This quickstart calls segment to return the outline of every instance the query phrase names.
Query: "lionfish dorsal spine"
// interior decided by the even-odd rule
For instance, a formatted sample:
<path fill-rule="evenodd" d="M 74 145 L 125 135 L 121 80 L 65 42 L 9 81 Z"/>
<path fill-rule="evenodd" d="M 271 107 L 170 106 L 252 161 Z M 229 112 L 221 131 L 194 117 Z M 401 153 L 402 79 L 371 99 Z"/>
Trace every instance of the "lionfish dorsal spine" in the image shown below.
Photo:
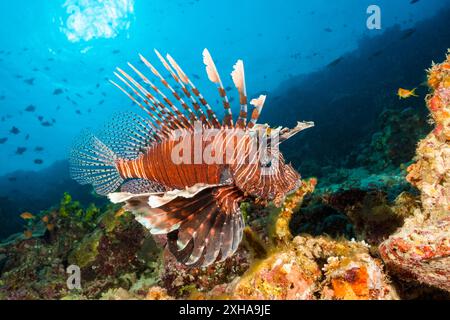
<path fill-rule="evenodd" d="M 231 74 L 233 82 L 237 89 L 239 94 L 240 110 L 238 118 L 236 122 L 236 127 L 241 128 L 245 128 L 247 119 L 247 98 L 245 78 L 244 65 L 242 60 L 238 60 L 234 66 L 233 65 L 233 70 Z"/>
<path fill-rule="evenodd" d="M 169 126 L 173 129 L 180 129 L 184 128 L 183 123 L 182 124 L 175 113 L 174 115 L 175 110 L 173 111 L 165 106 L 157 97 L 144 88 L 146 95 L 154 104 L 162 114 L 166 116 L 166 121 Z M 153 88 L 155 86 L 146 76 L 130 63 L 128 65 L 142 80 L 146 84 Z M 158 92 L 155 93 L 158 94 Z"/>
<path fill-rule="evenodd" d="M 119 89 L 126 95 L 136 104 L 143 110 L 151 117 L 153 117 L 152 113 L 145 108 L 137 99 L 121 86 L 112 80 L 110 80 L 111 83 Z M 157 127 L 153 124 L 153 123 L 150 123 L 151 128 L 156 132 L 160 129 Z M 121 81 L 126 82 L 121 76 L 115 73 L 115 74 Z"/>
<path fill-rule="evenodd" d="M 203 61 L 206 67 L 206 70 L 209 80 L 217 85 L 217 87 L 219 94 L 222 99 L 224 110 L 224 117 L 222 123 L 224 126 L 231 127 L 233 126 L 233 118 L 230 103 L 228 98 L 224 87 L 214 62 L 209 51 L 205 48 L 203 51 Z"/>
<path fill-rule="evenodd" d="M 165 123 L 163 124 L 169 126 L 169 123 L 166 123 L 166 116 L 167 112 L 163 109 L 158 106 L 155 99 L 153 95 L 151 94 L 140 84 L 132 77 L 130 75 L 120 68 L 116 69 L 137 88 L 138 88 L 140 92 L 145 96 L 143 97 L 138 94 L 138 95 L 141 99 L 152 111 L 156 117 L 160 119 L 161 120 L 156 120 L 161 122 Z M 129 63 L 127 64 L 134 70 L 135 68 Z"/>
<path fill-rule="evenodd" d="M 192 125 L 186 117 L 159 88 L 151 82 L 149 80 L 148 83 L 152 89 L 153 90 L 160 96 L 161 96 L 163 100 L 175 113 L 182 121 L 182 127 L 188 129 L 192 129 Z M 159 73 L 150 63 L 144 56 L 140 54 L 140 58 L 143 63 L 151 70 L 154 75 L 155 73 L 159 75 Z"/>
<path fill-rule="evenodd" d="M 185 97 L 190 100 L 195 112 L 193 112 L 187 104 L 182 99 L 177 92 L 172 92 L 177 99 L 183 106 L 187 110 L 192 114 L 197 113 L 198 117 L 202 123 L 208 127 L 212 127 L 210 123 L 200 106 L 194 97 L 187 89 L 184 84 L 184 81 L 180 80 L 180 76 L 179 67 L 173 59 L 169 55 L 167 59 L 169 63 L 165 60 L 163 56 L 155 49 L 154 51 L 166 69 L 175 81 L 180 87 Z"/>
<path fill-rule="evenodd" d="M 249 129 L 253 128 L 256 124 L 258 120 L 260 115 L 266 99 L 266 95 L 261 95 L 257 98 L 255 98 L 250 101 L 250 104 L 254 107 L 252 111 L 251 118 L 247 126 Z"/>
<path fill-rule="evenodd" d="M 191 126 L 194 121 L 198 121 L 197 117 L 193 111 L 180 96 L 176 91 L 170 84 L 152 64 L 146 60 L 146 63 L 144 62 L 149 68 L 154 75 L 158 78 L 165 88 L 169 90 L 175 99 L 180 103 L 183 108 L 188 114 Z M 170 68 L 165 60 L 159 53 L 160 52 L 155 51 L 158 57 L 161 61 L 162 62 L 164 67 L 166 68 Z"/>
<path fill-rule="evenodd" d="M 161 133 L 167 135 L 170 129 L 170 123 L 167 122 L 164 115 L 153 105 L 151 101 L 147 100 L 146 90 L 137 82 L 133 78 L 120 68 L 116 68 L 129 82 L 116 73 L 115 74 L 118 78 L 122 80 L 134 93 L 138 97 L 144 102 L 146 106 L 150 108 L 151 112 L 141 104 L 139 105 L 150 117 L 160 129 Z M 136 89 L 137 88 L 144 96 L 141 95 Z M 132 87 L 131 85 L 132 84 L 136 87 Z"/>
<path fill-rule="evenodd" d="M 206 101 L 186 74 L 171 55 L 167 54 L 166 56 L 169 62 L 176 71 L 181 82 L 180 84 L 185 95 L 190 97 L 192 103 L 196 111 L 199 112 L 202 123 L 206 124 L 209 128 L 214 127 L 219 127 L 219 123 L 214 113 Z M 195 98 L 196 96 L 205 108 L 208 115 L 207 118 L 200 105 Z M 186 87 L 185 84 L 189 85 L 192 95 Z"/>

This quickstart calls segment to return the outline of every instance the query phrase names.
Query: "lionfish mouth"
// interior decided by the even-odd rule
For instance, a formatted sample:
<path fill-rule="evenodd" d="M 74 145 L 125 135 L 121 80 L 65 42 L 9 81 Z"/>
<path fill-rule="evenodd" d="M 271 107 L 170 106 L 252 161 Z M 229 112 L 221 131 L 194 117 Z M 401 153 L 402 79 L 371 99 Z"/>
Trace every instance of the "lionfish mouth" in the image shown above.
<path fill-rule="evenodd" d="M 209 52 L 206 48 L 203 55 L 207 76 L 217 87 L 224 109 L 224 115 L 221 121 L 192 81 L 170 54 L 165 57 L 155 50 L 157 56 L 180 90 L 176 90 L 147 59 L 140 55 L 141 60 L 156 79 L 162 83 L 163 89 L 158 88 L 142 71 L 127 63 L 136 76 L 137 80 L 119 67 L 114 73 L 121 83 L 110 82 L 124 92 L 147 116 L 130 113 L 119 115 L 99 134 L 84 134 L 72 150 L 70 160 L 71 176 L 81 184 L 91 184 L 97 193 L 108 196 L 113 203 L 125 203 L 125 209 L 133 212 L 137 220 L 154 234 L 166 234 L 169 249 L 179 262 L 192 267 L 206 266 L 229 257 L 236 251 L 242 239 L 244 224 L 239 204 L 244 200 L 255 199 L 280 203 L 285 196 L 299 187 L 300 175 L 291 165 L 286 163 L 278 148 L 279 144 L 303 130 L 314 126 L 314 122 L 298 122 L 294 128 L 273 128 L 257 123 L 266 99 L 265 94 L 249 101 L 253 108 L 249 119 L 243 60 L 238 60 L 231 75 L 234 84 L 238 91 L 240 107 L 238 117 L 234 121 L 230 103 L 215 64 Z M 174 102 L 166 94 L 173 96 Z"/>

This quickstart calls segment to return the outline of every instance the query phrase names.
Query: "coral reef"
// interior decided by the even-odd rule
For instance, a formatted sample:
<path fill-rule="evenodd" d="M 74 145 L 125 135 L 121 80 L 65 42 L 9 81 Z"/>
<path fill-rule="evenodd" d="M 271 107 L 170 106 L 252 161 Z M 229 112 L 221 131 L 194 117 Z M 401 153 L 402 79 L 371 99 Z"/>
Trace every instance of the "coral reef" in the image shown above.
<path fill-rule="evenodd" d="M 355 230 L 356 238 L 360 240 L 364 240 L 370 244 L 378 245 L 390 235 L 403 225 L 405 218 L 412 215 L 414 211 L 418 206 L 416 197 L 409 193 L 403 192 L 391 203 L 386 198 L 386 194 L 378 189 L 366 190 L 354 189 L 344 190 L 331 194 L 326 194 L 323 198 L 325 203 L 338 210 L 345 213 L 352 223 Z"/>
<path fill-rule="evenodd" d="M 380 130 L 373 134 L 369 145 L 355 152 L 350 155 L 348 161 L 353 157 L 359 166 L 363 166 L 373 172 L 380 172 L 390 168 L 396 168 L 405 163 L 409 162 L 416 146 L 417 141 L 425 136 L 429 127 L 426 121 L 426 117 L 421 115 L 411 108 L 406 108 L 401 110 L 394 108 L 384 108 L 378 118 Z"/>
<path fill-rule="evenodd" d="M 435 129 L 419 142 L 416 153 L 416 162 L 408 167 L 407 180 L 420 190 L 421 208 L 414 211 L 414 215 L 406 221 L 403 227 L 381 244 L 380 249 L 381 256 L 391 270 L 395 272 L 402 279 L 418 281 L 450 292 L 450 53 L 442 64 L 434 64 L 428 72 L 428 82 L 431 92 L 426 99 L 427 106 L 431 114 Z"/>
<path fill-rule="evenodd" d="M 368 246 L 362 242 L 343 240 L 335 240 L 325 237 L 296 236 L 292 241 L 281 248 L 277 248 L 266 258 L 256 262 L 251 267 L 242 277 L 238 277 L 231 283 L 217 286 L 208 293 L 198 293 L 191 296 L 191 298 L 204 299 L 299 299 L 305 300 L 326 299 L 394 299 L 398 298 L 395 288 L 389 282 L 385 274 L 380 260 L 370 257 Z"/>
<path fill-rule="evenodd" d="M 300 299 L 304 300 L 325 299 L 394 299 L 398 297 L 395 289 L 389 282 L 385 274 L 380 260 L 373 258 L 369 253 L 369 246 L 363 242 L 350 241 L 343 238 L 334 240 L 329 237 L 298 236 L 292 239 L 292 235 L 289 226 L 293 211 L 298 210 L 306 194 L 312 192 L 316 184 L 315 178 L 303 182 L 301 187 L 285 201 L 282 207 L 277 210 L 272 207 L 272 223 L 268 226 L 270 237 L 266 244 L 268 248 L 266 257 L 255 260 L 246 273 L 236 278 L 230 283 L 216 286 L 211 291 L 204 293 L 196 292 L 190 296 L 196 299 Z"/>
<path fill-rule="evenodd" d="M 425 98 L 434 126 L 433 130 L 418 143 L 414 163 L 409 162 L 408 155 L 412 146 L 411 140 L 423 136 L 422 129 L 427 128 L 411 109 L 401 112 L 389 109 L 380 116 L 382 127 L 373 137 L 360 159 L 350 155 L 357 168 L 326 169 L 327 178 L 303 180 L 299 188 L 285 199 L 279 208 L 270 204 L 244 202 L 240 205 L 245 221 L 244 238 L 235 255 L 225 260 L 204 268 L 189 268 L 178 263 L 167 249 L 165 235 L 152 235 L 119 206 L 109 205 L 84 207 L 66 192 L 57 206 L 34 214 L 33 218 L 26 221 L 27 234 L 17 233 L 0 244 L 0 299 L 103 299 L 107 300 L 226 299 L 283 299 L 390 300 L 428 297 L 450 299 L 450 53 L 445 62 L 433 65 L 427 74 L 431 93 Z M 69 265 L 80 266 L 82 280 L 81 289 L 69 289 L 66 283 L 68 275 L 66 271 Z M 422 128 L 409 137 L 401 138 L 417 126 Z"/>

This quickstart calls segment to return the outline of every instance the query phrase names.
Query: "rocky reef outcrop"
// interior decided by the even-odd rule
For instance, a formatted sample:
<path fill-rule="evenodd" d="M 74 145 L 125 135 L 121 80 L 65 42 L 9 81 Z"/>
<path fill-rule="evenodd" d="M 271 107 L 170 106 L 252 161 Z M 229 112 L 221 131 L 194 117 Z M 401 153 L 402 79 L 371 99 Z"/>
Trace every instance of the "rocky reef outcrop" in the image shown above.
<path fill-rule="evenodd" d="M 416 281 L 450 291 L 450 52 L 443 63 L 435 64 L 428 70 L 428 82 L 431 92 L 426 98 L 426 103 L 431 115 L 430 119 L 434 125 L 434 129 L 418 144 L 415 161 L 408 169 L 407 180 L 420 191 L 421 208 L 414 211 L 413 216 L 407 219 L 403 227 L 381 244 L 380 249 L 381 256 L 391 270 L 403 279 Z"/>

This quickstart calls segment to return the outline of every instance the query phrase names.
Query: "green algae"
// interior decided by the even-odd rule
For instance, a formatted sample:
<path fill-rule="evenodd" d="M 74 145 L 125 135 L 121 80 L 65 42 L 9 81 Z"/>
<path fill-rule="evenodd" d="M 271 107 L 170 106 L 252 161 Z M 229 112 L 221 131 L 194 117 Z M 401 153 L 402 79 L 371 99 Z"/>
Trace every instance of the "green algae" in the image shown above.
<path fill-rule="evenodd" d="M 81 268 L 85 267 L 94 262 L 98 254 L 98 247 L 100 240 L 103 235 L 103 231 L 99 229 L 94 231 L 91 235 L 83 239 L 77 246 L 69 255 L 68 259 L 69 263 L 77 265 Z"/>

